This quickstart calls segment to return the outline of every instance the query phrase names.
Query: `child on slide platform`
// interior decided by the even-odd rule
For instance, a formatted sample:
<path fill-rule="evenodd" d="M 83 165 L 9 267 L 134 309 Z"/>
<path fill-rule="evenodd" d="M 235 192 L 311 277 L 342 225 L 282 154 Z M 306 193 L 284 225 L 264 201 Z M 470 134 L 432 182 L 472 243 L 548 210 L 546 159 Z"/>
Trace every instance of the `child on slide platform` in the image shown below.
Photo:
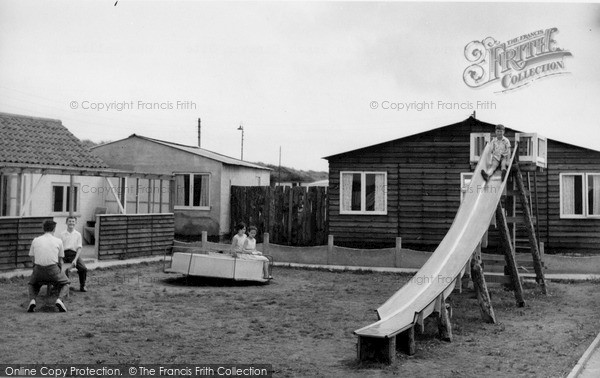
<path fill-rule="evenodd" d="M 501 180 L 504 181 L 508 167 L 508 161 L 510 158 L 511 148 L 510 141 L 504 136 L 505 128 L 502 124 L 498 124 L 495 129 L 496 137 L 491 140 L 492 146 L 491 152 L 492 156 L 492 163 L 488 170 L 481 169 L 481 173 L 486 183 L 496 170 L 500 167 L 502 171 Z"/>

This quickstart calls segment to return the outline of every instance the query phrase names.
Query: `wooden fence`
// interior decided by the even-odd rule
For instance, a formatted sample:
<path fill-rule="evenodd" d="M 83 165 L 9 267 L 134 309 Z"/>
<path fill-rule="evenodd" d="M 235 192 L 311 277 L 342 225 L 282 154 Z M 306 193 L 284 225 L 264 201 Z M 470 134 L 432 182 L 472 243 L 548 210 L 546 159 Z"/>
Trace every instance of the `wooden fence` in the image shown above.
<path fill-rule="evenodd" d="M 44 234 L 43 227 L 44 221 L 54 219 L 51 217 L 2 217 L 0 220 L 0 270 L 7 270 L 19 268 L 24 268 L 33 266 L 31 259 L 28 255 L 32 240 L 36 237 Z"/>
<path fill-rule="evenodd" d="M 95 234 L 99 260 L 112 259 L 123 259 L 164 254 L 165 248 L 173 245 L 174 235 L 174 213 L 162 213 L 160 214 L 122 214 L 98 215 L 97 218 Z"/>
<path fill-rule="evenodd" d="M 298 246 L 321 245 L 327 244 L 328 228 L 327 210 L 328 202 L 327 188 L 321 187 L 253 187 L 231 186 L 231 229 L 233 234 L 236 224 L 243 221 L 248 225 L 255 225 L 259 230 L 257 237 L 261 243 L 263 232 L 268 232 L 273 243 Z"/>

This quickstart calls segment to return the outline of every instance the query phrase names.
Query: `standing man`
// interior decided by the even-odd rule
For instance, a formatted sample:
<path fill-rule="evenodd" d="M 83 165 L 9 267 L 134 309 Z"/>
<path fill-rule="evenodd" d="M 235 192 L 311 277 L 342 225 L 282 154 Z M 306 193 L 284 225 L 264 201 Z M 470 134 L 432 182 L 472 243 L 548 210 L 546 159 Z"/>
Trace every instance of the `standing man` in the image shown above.
<path fill-rule="evenodd" d="M 82 236 L 78 231 L 74 229 L 77 222 L 77 218 L 70 216 L 66 218 L 67 230 L 62 232 L 60 236 L 64 247 L 65 261 L 66 263 L 70 263 L 76 267 L 78 273 L 80 285 L 80 292 L 86 292 L 87 290 L 85 285 L 87 276 L 87 268 L 81 259 L 80 256 L 82 248 Z M 68 276 L 68 269 L 67 274 Z"/>
<path fill-rule="evenodd" d="M 34 312 L 36 305 L 36 298 L 43 284 L 51 284 L 58 287 L 60 291 L 55 304 L 60 312 L 66 312 L 67 310 L 62 300 L 68 294 L 70 282 L 61 269 L 64 253 L 62 241 L 54 236 L 56 222 L 48 220 L 43 223 L 44 235 L 35 238 L 32 243 L 30 249 L 29 254 L 32 258 L 34 265 L 32 274 L 29 283 L 29 294 L 30 302 L 27 311 Z"/>

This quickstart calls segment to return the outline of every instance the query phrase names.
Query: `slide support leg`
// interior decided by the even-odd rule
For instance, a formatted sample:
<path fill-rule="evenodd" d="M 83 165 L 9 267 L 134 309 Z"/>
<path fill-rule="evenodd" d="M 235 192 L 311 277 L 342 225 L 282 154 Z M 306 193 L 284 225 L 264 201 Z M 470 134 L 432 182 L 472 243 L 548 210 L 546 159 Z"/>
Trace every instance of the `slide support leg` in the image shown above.
<path fill-rule="evenodd" d="M 396 349 L 396 337 L 386 338 L 378 338 L 359 335 L 357 348 L 358 360 L 362 362 L 368 361 L 373 362 L 379 362 L 389 364 L 393 363 L 395 361 Z"/>

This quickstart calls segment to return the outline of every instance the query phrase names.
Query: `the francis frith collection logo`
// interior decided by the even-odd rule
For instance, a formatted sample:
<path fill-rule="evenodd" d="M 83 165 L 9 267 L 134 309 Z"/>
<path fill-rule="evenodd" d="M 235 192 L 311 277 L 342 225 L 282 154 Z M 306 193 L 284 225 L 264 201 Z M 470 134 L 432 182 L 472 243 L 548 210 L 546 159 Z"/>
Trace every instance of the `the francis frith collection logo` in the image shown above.
<path fill-rule="evenodd" d="M 569 51 L 559 48 L 554 38 L 558 31 L 557 27 L 543 30 L 538 30 L 501 43 L 490 36 L 480 41 L 473 41 L 466 45 L 464 53 L 466 58 L 472 64 L 465 69 L 462 80 L 470 87 L 477 88 L 497 82 L 501 85 L 501 89 L 497 92 L 507 92 L 525 86 L 540 78 L 568 73 L 565 69 L 564 57 L 572 55 Z"/>

